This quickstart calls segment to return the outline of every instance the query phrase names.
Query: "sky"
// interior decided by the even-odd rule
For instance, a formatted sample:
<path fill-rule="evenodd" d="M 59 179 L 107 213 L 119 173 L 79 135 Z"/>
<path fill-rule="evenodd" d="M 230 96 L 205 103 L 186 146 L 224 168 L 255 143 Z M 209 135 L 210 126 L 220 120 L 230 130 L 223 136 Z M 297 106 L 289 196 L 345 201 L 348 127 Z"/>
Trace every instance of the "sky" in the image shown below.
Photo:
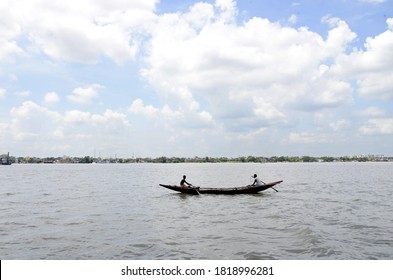
<path fill-rule="evenodd" d="M 257 156 L 333 156 L 367 154 L 393 155 L 393 0 L 299 0 L 289 1 L 245 0 L 187 1 L 175 0 L 75 0 L 63 1 L 41 0 L 1 0 L 0 5 L 0 133 L 0 154 L 9 152 L 15 156 L 79 156 L 124 157 L 195 156 L 232 157 L 252 155 Z"/>

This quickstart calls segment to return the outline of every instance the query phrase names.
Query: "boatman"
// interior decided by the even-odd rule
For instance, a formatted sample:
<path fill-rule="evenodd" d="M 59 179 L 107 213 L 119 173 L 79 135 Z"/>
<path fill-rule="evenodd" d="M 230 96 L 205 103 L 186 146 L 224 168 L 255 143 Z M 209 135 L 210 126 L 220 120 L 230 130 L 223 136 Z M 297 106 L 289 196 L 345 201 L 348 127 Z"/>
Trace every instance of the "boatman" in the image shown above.
<path fill-rule="evenodd" d="M 255 186 L 261 186 L 266 184 L 258 178 L 257 179 L 257 174 L 254 174 L 253 179 L 254 177 L 254 181 L 252 185 Z"/>
<path fill-rule="evenodd" d="M 180 183 L 180 187 L 184 188 L 189 187 L 193 184 L 188 183 L 186 180 L 186 175 L 183 175 L 183 178 Z"/>

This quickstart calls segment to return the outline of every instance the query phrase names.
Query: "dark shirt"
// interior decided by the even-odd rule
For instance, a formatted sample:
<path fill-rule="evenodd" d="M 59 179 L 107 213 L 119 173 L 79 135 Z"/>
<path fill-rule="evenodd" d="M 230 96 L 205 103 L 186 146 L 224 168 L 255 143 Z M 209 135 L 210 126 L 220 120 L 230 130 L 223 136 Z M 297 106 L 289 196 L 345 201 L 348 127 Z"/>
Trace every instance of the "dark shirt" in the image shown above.
<path fill-rule="evenodd" d="M 191 185 L 187 182 L 186 181 L 185 179 L 182 179 L 180 183 L 180 186 L 184 185 L 185 184 Z"/>

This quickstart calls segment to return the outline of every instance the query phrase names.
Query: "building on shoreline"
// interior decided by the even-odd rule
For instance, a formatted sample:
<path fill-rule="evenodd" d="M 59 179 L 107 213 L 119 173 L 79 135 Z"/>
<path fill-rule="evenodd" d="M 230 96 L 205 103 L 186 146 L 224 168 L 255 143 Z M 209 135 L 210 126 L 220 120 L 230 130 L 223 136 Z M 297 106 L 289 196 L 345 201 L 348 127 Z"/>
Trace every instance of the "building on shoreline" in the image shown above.
<path fill-rule="evenodd" d="M 12 163 L 11 158 L 10 160 L 9 151 L 6 155 L 2 155 L 0 156 L 1 160 L 1 165 L 11 165 Z"/>

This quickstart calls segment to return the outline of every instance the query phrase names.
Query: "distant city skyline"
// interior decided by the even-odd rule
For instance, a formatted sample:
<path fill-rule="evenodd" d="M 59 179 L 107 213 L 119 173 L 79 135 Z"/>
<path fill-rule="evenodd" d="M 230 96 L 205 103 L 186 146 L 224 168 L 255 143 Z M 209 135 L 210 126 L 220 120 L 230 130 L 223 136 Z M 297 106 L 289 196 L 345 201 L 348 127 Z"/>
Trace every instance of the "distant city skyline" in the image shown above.
<path fill-rule="evenodd" d="M 393 155 L 393 4 L 392 0 L 272 1 L 244 1 L 222 0 L 199 1 L 161 0 L 109 1 L 75 0 L 54 2 L 49 0 L 3 0 L 0 6 L 0 103 L 0 154 L 41 157 L 100 155 L 105 158 L 116 155 L 120 158 L 173 156 L 186 157 L 200 156 L 235 157 L 247 155 L 330 156 L 365 154 Z"/>

